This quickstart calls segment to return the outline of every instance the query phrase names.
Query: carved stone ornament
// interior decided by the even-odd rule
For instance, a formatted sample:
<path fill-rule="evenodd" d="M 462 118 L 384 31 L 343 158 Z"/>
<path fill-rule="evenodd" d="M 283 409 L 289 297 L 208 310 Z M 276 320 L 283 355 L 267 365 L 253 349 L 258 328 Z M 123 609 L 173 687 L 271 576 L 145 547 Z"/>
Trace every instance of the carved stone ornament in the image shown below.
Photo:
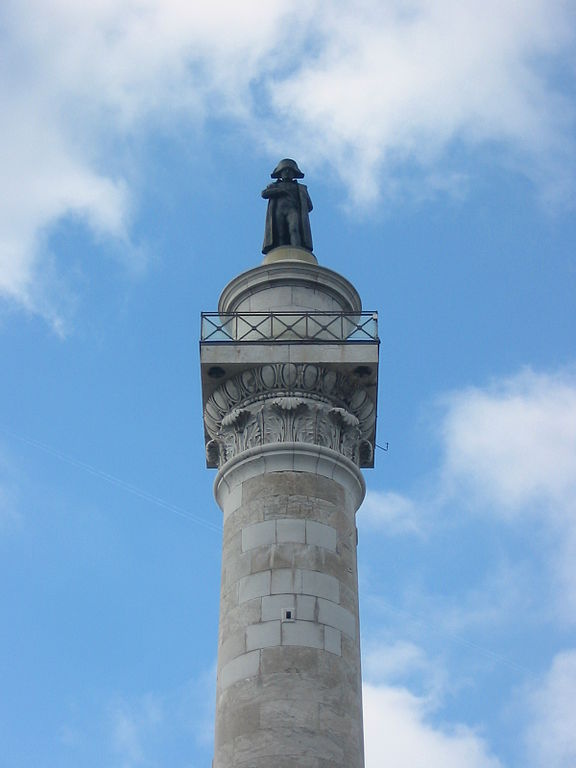
<path fill-rule="evenodd" d="M 249 448 L 276 442 L 303 442 L 323 446 L 339 452 L 361 466 L 369 466 L 372 460 L 375 423 L 375 405 L 364 389 L 356 385 L 342 373 L 312 364 L 296 364 L 289 363 L 262 366 L 248 370 L 228 380 L 215 390 L 207 402 L 204 415 L 206 429 L 210 438 L 206 446 L 208 466 L 221 466 L 228 460 Z"/>

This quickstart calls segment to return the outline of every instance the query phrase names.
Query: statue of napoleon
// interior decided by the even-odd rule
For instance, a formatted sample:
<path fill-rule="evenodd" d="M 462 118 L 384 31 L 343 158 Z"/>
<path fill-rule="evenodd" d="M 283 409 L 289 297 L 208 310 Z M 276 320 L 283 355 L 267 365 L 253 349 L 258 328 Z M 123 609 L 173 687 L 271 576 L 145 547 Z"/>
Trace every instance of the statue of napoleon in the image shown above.
<path fill-rule="evenodd" d="M 309 218 L 308 214 L 313 208 L 306 186 L 295 181 L 304 177 L 297 164 L 294 160 L 286 158 L 280 161 L 270 176 L 277 181 L 268 185 L 262 192 L 262 197 L 268 200 L 264 240 L 262 251 L 265 255 L 275 247 L 289 245 L 299 247 L 312 252 L 313 248 Z"/>

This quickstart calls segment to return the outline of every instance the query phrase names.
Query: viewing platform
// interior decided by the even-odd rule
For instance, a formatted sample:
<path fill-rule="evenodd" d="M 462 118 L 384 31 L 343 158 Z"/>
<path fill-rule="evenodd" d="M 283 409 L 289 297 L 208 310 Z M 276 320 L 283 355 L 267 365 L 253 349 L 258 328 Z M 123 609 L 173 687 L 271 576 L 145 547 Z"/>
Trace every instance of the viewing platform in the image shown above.
<path fill-rule="evenodd" d="M 201 343 L 233 343 L 246 342 L 253 343 L 282 342 L 312 344 L 323 344 L 327 342 L 344 343 L 378 344 L 378 317 L 376 312 L 276 312 L 237 312 L 224 314 L 216 312 L 203 312 L 201 316 Z"/>

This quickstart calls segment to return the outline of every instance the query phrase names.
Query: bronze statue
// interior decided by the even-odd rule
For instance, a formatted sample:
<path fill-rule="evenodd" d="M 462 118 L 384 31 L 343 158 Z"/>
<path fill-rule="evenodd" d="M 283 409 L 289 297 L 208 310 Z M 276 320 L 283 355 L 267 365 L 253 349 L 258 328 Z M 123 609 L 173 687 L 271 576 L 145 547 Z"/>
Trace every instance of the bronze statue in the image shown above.
<path fill-rule="evenodd" d="M 313 248 L 309 218 L 308 214 L 313 208 L 306 186 L 295 181 L 304 177 L 297 164 L 294 160 L 286 158 L 280 161 L 270 176 L 277 181 L 268 185 L 262 192 L 262 197 L 268 200 L 264 240 L 262 251 L 265 255 L 274 248 L 285 245 L 290 245 L 302 248 L 312 252 Z"/>

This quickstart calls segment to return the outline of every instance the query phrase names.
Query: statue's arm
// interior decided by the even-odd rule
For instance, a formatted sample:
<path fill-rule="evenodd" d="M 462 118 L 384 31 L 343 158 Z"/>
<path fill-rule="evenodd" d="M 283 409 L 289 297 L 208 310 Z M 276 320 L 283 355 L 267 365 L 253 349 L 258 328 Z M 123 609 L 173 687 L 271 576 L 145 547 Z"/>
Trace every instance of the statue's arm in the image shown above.
<path fill-rule="evenodd" d="M 287 193 L 281 189 L 275 184 L 270 184 L 262 191 L 261 195 L 264 199 L 268 199 L 274 197 L 278 197 L 282 196 Z"/>

